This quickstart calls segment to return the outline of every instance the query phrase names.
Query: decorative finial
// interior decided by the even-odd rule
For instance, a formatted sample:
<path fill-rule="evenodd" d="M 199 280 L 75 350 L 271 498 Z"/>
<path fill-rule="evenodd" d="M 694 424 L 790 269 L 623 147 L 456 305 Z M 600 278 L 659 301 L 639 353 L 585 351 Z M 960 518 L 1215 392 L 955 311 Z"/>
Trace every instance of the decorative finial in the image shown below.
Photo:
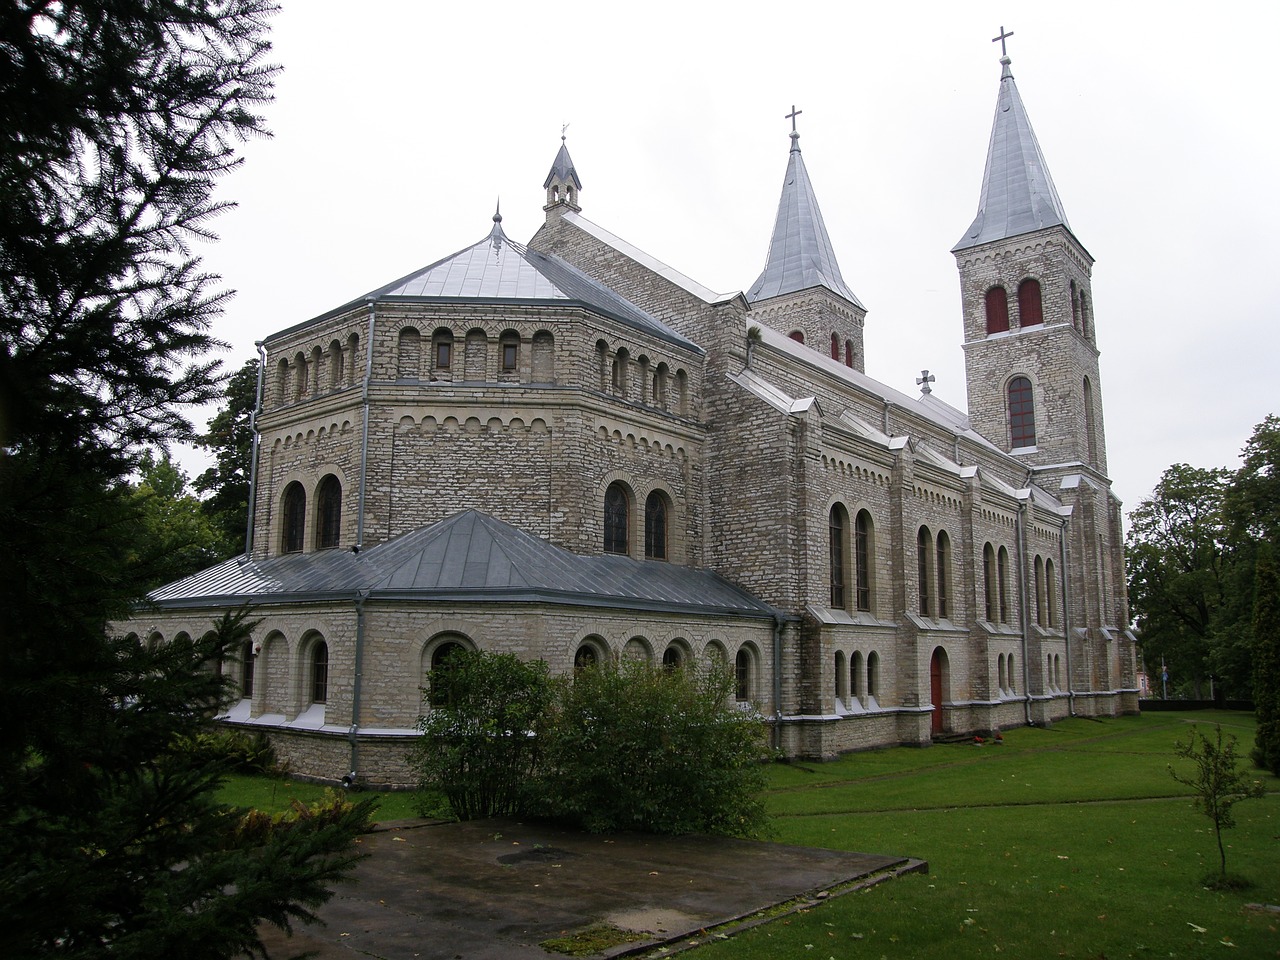
<path fill-rule="evenodd" d="M 793 103 L 791 113 L 785 115 L 785 119 L 790 119 L 792 124 L 792 129 L 790 136 L 792 143 L 792 151 L 799 151 L 798 143 L 799 135 L 796 129 L 796 117 L 804 111 L 796 109 Z"/>
<path fill-rule="evenodd" d="M 930 385 L 932 382 L 936 382 L 936 377 L 930 374 L 929 369 L 923 369 L 921 377 L 915 380 L 916 384 L 921 386 L 921 390 L 922 394 L 928 394 L 932 393 Z"/>
<path fill-rule="evenodd" d="M 991 42 L 1001 42 L 1002 61 L 1008 58 L 1005 42 L 1006 38 L 1013 36 L 1015 32 L 1011 31 L 1006 32 L 1002 24 L 1000 28 L 1000 33 L 997 37 L 993 38 Z"/>
<path fill-rule="evenodd" d="M 494 223 L 500 224 L 502 221 L 502 217 L 500 213 L 500 197 L 496 203 L 495 212 L 492 219 Z"/>
<path fill-rule="evenodd" d="M 571 124 L 567 122 L 562 125 L 562 132 L 561 136 L 562 142 L 566 142 L 566 133 L 568 126 Z"/>

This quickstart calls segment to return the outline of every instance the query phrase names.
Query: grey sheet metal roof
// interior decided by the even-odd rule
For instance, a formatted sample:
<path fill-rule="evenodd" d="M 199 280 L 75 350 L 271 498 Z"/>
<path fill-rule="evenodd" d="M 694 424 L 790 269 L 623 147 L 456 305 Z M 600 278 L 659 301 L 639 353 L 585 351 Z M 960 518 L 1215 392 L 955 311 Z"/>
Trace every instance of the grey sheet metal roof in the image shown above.
<path fill-rule="evenodd" d="M 562 134 L 562 144 L 545 181 L 543 185 L 544 190 L 557 180 L 562 181 L 572 180 L 573 184 L 580 192 L 582 185 L 569 154 Z"/>
<path fill-rule="evenodd" d="M 553 302 L 579 305 L 666 341 L 702 354 L 701 348 L 643 310 L 559 258 L 531 250 L 507 237 L 501 228 L 501 215 L 495 212 L 491 232 L 480 242 L 379 288 L 315 319 L 326 319 L 369 301 L 418 302 L 453 302 L 474 300 L 486 302 L 525 303 Z"/>
<path fill-rule="evenodd" d="M 1005 239 L 1056 225 L 1071 228 L 1011 73 L 1009 57 L 1001 57 L 1002 73 L 977 215 L 962 239 L 952 248 L 954 252 L 989 242 Z"/>
<path fill-rule="evenodd" d="M 195 607 L 241 603 L 352 597 L 359 593 L 383 599 L 536 602 L 766 618 L 775 615 L 771 607 L 716 574 L 660 561 L 640 561 L 621 556 L 581 556 L 550 544 L 511 525 L 474 510 L 469 510 L 376 546 L 360 554 L 337 550 L 255 559 L 241 556 L 154 591 L 149 599 L 162 607 Z"/>
<path fill-rule="evenodd" d="M 764 270 L 748 291 L 747 298 L 751 303 L 818 286 L 824 287 L 861 308 L 861 303 L 843 280 L 798 144 L 799 135 L 793 131 L 787 169 L 777 215 Z"/>

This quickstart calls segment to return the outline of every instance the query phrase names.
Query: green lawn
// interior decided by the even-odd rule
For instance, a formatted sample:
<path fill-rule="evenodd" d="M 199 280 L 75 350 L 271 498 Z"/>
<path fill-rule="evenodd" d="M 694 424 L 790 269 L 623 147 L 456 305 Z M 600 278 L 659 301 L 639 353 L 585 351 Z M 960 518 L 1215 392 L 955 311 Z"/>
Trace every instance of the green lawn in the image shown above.
<path fill-rule="evenodd" d="M 771 766 L 767 797 L 777 842 L 876 853 L 911 855 L 929 861 L 929 875 L 909 876 L 843 897 L 684 954 L 694 960 L 794 957 L 811 960 L 1017 958 L 1280 958 L 1280 915 L 1245 910 L 1246 903 L 1280 903 L 1280 783 L 1265 774 L 1270 795 L 1235 806 L 1238 827 L 1227 832 L 1228 870 L 1254 881 L 1251 890 L 1226 894 L 1203 889 L 1199 880 L 1218 867 L 1211 822 L 1193 809 L 1188 792 L 1167 773 L 1175 740 L 1186 737 L 1193 723 L 1210 733 L 1215 722 L 1238 737 L 1245 756 L 1253 743 L 1253 716 L 1236 713 L 1190 712 L 1101 720 L 1069 720 L 1048 729 L 1010 729 L 1002 745 L 958 745 L 862 752 L 827 763 Z M 323 794 L 323 788 L 300 782 L 246 777 L 230 779 L 222 792 L 226 802 L 280 811 L 293 796 L 308 802 Z M 379 800 L 378 820 L 415 816 L 412 794 L 371 794 Z"/>
<path fill-rule="evenodd" d="M 826 764 L 780 766 L 773 770 L 768 798 L 779 842 L 879 853 L 912 855 L 930 861 L 929 875 L 906 877 L 763 926 L 733 939 L 693 950 L 695 960 L 790 957 L 831 958 L 1039 957 L 1100 958 L 1280 957 L 1280 915 L 1244 910 L 1246 902 L 1280 903 L 1280 799 L 1275 778 L 1265 776 L 1271 795 L 1236 806 L 1238 826 L 1227 833 L 1229 870 L 1255 882 L 1241 894 L 1203 890 L 1198 880 L 1218 866 L 1211 823 L 1192 808 L 1188 793 L 1167 774 L 1175 740 L 1186 735 L 1192 721 L 1209 733 L 1216 721 L 1238 736 L 1245 755 L 1253 742 L 1252 716 L 1201 712 L 1060 723 L 1050 729 L 1012 729 L 1000 746 L 960 745 L 854 754 Z"/>
<path fill-rule="evenodd" d="M 328 790 L 334 789 L 308 782 L 282 778 L 242 775 L 230 775 L 225 780 L 219 794 L 219 801 L 232 805 L 257 809 L 275 814 L 286 812 L 294 799 L 308 805 L 322 798 Z M 413 818 L 418 816 L 414 793 L 406 792 L 360 792 L 351 795 L 352 800 L 374 797 L 378 804 L 373 819 L 379 821 Z"/>

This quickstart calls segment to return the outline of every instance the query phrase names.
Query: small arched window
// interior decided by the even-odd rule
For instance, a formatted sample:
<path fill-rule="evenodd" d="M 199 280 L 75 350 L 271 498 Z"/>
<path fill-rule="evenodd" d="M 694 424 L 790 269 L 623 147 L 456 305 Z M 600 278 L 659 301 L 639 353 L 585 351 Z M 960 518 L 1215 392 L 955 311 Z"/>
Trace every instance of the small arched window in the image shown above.
<path fill-rule="evenodd" d="M 833 332 L 831 335 L 831 358 L 834 360 L 839 360 L 840 354 L 840 340 L 837 333 Z"/>
<path fill-rule="evenodd" d="M 630 497 L 625 485 L 619 482 L 613 482 L 606 490 L 604 501 L 604 529 L 603 548 L 605 552 L 624 555 L 629 554 Z"/>
<path fill-rule="evenodd" d="M 985 298 L 986 332 L 991 334 L 1009 331 L 1009 321 L 1007 292 L 1003 286 L 996 285 L 987 290 Z"/>
<path fill-rule="evenodd" d="M 1026 327 L 1043 324 L 1043 317 L 1041 287 L 1038 281 L 1032 278 L 1022 280 L 1018 288 L 1019 313 L 1020 327 Z"/>
<path fill-rule="evenodd" d="M 517 374 L 519 367 L 519 354 L 520 340 L 518 332 L 509 330 L 500 335 L 500 369 L 502 374 Z"/>
<path fill-rule="evenodd" d="M 1043 558 L 1037 554 L 1034 560 L 1033 574 L 1034 578 L 1034 595 L 1036 624 L 1041 627 L 1045 627 L 1045 600 L 1044 577 L 1045 568 Z"/>
<path fill-rule="evenodd" d="M 316 545 L 318 549 L 337 547 L 340 541 L 341 529 L 342 495 L 340 481 L 332 474 L 328 474 L 319 483 L 316 493 L 317 506 L 316 527 Z"/>
<path fill-rule="evenodd" d="M 835 694 L 838 706 L 843 708 L 846 704 L 849 696 L 848 685 L 848 677 L 845 654 L 841 651 L 836 651 L 834 656 Z"/>
<path fill-rule="evenodd" d="M 452 680 L 455 669 L 454 658 L 466 653 L 466 648 L 459 642 L 448 640 L 439 644 L 432 653 L 428 681 L 428 692 L 429 704 L 433 707 L 449 706 L 454 701 L 454 693 L 452 689 Z"/>
<path fill-rule="evenodd" d="M 1048 628 L 1055 628 L 1057 624 L 1057 615 L 1058 593 L 1056 577 L 1054 565 L 1052 560 L 1047 560 L 1045 564 L 1046 594 L 1046 619 Z"/>
<path fill-rule="evenodd" d="M 329 655 L 327 643 L 323 641 L 319 641 L 314 644 L 311 653 L 310 663 L 311 675 L 311 699 L 313 703 L 323 704 L 327 702 L 327 690 Z"/>
<path fill-rule="evenodd" d="M 851 368 L 854 368 L 854 349 L 852 340 L 845 340 L 845 365 Z"/>
<path fill-rule="evenodd" d="M 668 560 L 668 498 L 660 491 L 652 491 L 645 500 L 645 555 L 647 559 Z"/>
<path fill-rule="evenodd" d="M 753 677 L 751 654 L 745 649 L 739 649 L 735 659 L 735 700 L 742 703 L 749 702 L 751 698 Z"/>
<path fill-rule="evenodd" d="M 344 383 L 344 356 L 342 344 L 336 339 L 329 344 L 329 359 L 330 363 L 329 386 L 331 390 L 340 389 Z"/>
<path fill-rule="evenodd" d="M 281 552 L 287 553 L 303 551 L 306 508 L 306 493 L 300 482 L 294 481 L 286 487 L 283 498 Z"/>
<path fill-rule="evenodd" d="M 788 336 L 795 341 L 802 344 L 806 341 L 802 330 L 797 329 L 790 332 Z"/>
<path fill-rule="evenodd" d="M 452 331 L 447 328 L 440 328 L 435 331 L 432 338 L 432 366 L 435 371 L 442 372 L 451 370 L 453 363 L 453 346 L 454 340 Z"/>
<path fill-rule="evenodd" d="M 302 400 L 306 395 L 308 380 L 308 364 L 306 356 L 299 351 L 295 356 L 294 360 L 295 376 L 295 382 L 294 387 L 296 400 Z"/>
<path fill-rule="evenodd" d="M 1008 383 L 1008 410 L 1010 429 L 1011 448 L 1035 447 L 1036 443 L 1036 432 L 1033 391 L 1030 380 L 1023 376 L 1015 376 Z"/>
<path fill-rule="evenodd" d="M 597 650 L 592 644 L 584 643 L 576 650 L 574 658 L 574 672 L 577 673 L 586 670 L 596 668 L 599 664 L 599 655 Z"/>
<path fill-rule="evenodd" d="M 874 584 L 872 564 L 874 553 L 874 527 L 869 512 L 862 509 L 856 516 L 854 543 L 855 548 L 856 602 L 858 611 L 870 612 L 872 608 L 872 595 Z"/>
<path fill-rule="evenodd" d="M 287 359 L 282 358 L 278 361 L 277 368 L 277 403 L 284 404 L 289 401 L 288 390 L 288 379 L 289 365 Z"/>
<path fill-rule="evenodd" d="M 867 655 L 867 695 L 869 699 L 877 698 L 880 694 L 880 660 L 877 652 L 873 651 Z"/>
<path fill-rule="evenodd" d="M 672 644 L 665 649 L 662 656 L 662 666 L 664 671 L 669 672 L 674 672 L 682 667 L 684 659 L 683 654 L 679 647 Z"/>
<path fill-rule="evenodd" d="M 1009 613 L 1008 568 L 1009 564 L 1007 551 L 1002 545 L 997 554 L 997 569 L 999 617 L 1001 623 L 1009 623 Z"/>

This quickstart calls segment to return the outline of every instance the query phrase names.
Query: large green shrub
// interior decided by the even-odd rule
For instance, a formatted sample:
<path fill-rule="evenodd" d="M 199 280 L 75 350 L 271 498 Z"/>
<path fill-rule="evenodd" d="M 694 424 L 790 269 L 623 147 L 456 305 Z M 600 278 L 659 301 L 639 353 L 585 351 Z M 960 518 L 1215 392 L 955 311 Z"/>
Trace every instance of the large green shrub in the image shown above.
<path fill-rule="evenodd" d="M 424 700 L 425 713 L 418 722 L 423 735 L 410 753 L 410 762 L 418 775 L 419 787 L 424 797 L 442 793 L 459 819 L 470 819 L 521 814 L 528 808 L 528 794 L 534 780 L 552 689 L 544 661 L 523 661 L 513 655 L 458 651 L 432 672 L 431 685 Z"/>
<path fill-rule="evenodd" d="M 719 668 L 669 670 L 632 660 L 620 660 L 585 669 L 559 682 L 556 716 L 548 728 L 539 788 L 547 812 L 573 820 L 591 831 L 636 830 L 672 834 L 706 832 L 746 837 L 760 833 L 767 821 L 761 796 L 765 777 L 762 761 L 768 757 L 763 722 L 734 704 L 732 677 Z"/>

